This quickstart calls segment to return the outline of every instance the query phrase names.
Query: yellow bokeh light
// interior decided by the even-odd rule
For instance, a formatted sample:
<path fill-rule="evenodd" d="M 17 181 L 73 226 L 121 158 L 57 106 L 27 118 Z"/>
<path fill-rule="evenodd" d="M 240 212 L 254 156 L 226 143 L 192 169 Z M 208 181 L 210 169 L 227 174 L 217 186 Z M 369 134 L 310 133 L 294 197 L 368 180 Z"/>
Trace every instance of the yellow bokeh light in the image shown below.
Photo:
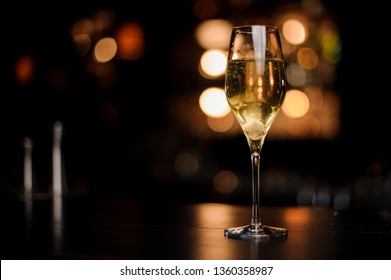
<path fill-rule="evenodd" d="M 282 105 L 282 110 L 285 114 L 286 115 L 291 118 L 297 118 L 302 117 L 308 112 L 310 103 L 308 98 L 304 92 L 297 90 L 290 90 L 288 91 L 287 91 L 283 106 Z"/>
<path fill-rule="evenodd" d="M 96 45 L 95 44 L 94 54 L 94 58 L 95 58 L 97 62 L 102 62 L 102 63 L 110 61 L 116 55 L 117 49 L 117 45 L 114 39 L 109 37 L 107 37 L 98 41 Z"/>
<path fill-rule="evenodd" d="M 215 49 L 212 49 L 205 51 L 201 57 L 200 64 L 200 65 L 202 72 L 211 77 L 218 77 L 224 74 L 226 69 L 227 55 L 226 51 L 219 50 Z"/>
<path fill-rule="evenodd" d="M 301 67 L 302 67 L 309 70 L 314 69 L 317 67 L 318 63 L 318 56 L 314 50 L 310 48 L 302 48 L 298 51 L 297 56 L 297 60 Z"/>
<path fill-rule="evenodd" d="M 199 99 L 199 105 L 202 111 L 208 116 L 218 118 L 224 117 L 226 115 L 230 112 L 229 106 L 225 96 L 225 92 L 222 88 L 212 87 L 203 91 Z"/>
<path fill-rule="evenodd" d="M 205 49 L 209 49 L 213 48 L 220 49 L 224 49 L 228 46 L 231 33 L 233 26 L 229 21 L 220 19 L 215 19 L 209 20 L 204 21 L 197 27 L 195 36 L 199 45 Z"/>
<path fill-rule="evenodd" d="M 216 132 L 223 133 L 227 132 L 234 127 L 235 121 L 235 117 L 232 115 L 234 114 L 228 114 L 225 116 L 220 118 L 208 117 L 207 120 L 208 127 L 212 130 Z"/>
<path fill-rule="evenodd" d="M 299 45 L 306 41 L 307 35 L 307 31 L 305 27 L 299 20 L 293 19 L 289 19 L 284 22 L 282 29 L 283 35 L 287 42 L 294 45 Z"/>

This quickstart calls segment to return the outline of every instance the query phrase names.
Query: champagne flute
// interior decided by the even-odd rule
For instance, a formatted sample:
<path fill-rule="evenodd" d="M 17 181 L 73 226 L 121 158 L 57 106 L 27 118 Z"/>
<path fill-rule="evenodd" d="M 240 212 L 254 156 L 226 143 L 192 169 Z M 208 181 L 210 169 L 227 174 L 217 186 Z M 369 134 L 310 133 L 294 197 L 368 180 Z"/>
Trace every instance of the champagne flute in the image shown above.
<path fill-rule="evenodd" d="M 285 98 L 286 84 L 285 64 L 282 51 L 278 28 L 274 26 L 258 25 L 235 26 L 231 33 L 225 81 L 225 92 L 230 108 L 244 132 L 251 152 L 252 174 L 252 199 L 251 222 L 247 225 L 224 229 L 224 237 L 239 239 L 256 239 L 268 240 L 275 238 L 287 237 L 288 232 L 285 228 L 263 225 L 260 218 L 260 154 L 266 136 Z"/>

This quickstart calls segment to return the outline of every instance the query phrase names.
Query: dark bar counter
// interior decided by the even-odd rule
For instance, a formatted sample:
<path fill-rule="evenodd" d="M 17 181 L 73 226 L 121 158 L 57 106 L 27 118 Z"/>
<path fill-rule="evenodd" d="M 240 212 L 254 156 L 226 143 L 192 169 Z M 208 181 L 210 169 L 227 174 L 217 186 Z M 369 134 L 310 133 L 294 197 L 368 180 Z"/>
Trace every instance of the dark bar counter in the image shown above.
<path fill-rule="evenodd" d="M 178 203 L 159 201 L 149 201 L 114 197 L 108 198 L 100 197 L 76 196 L 76 197 L 19 199 L 10 199 L 2 203 L 1 259 L 86 259 L 191 260 L 223 260 L 246 259 L 299 260 L 391 259 L 391 228 L 390 217 L 385 217 L 370 209 L 350 209 L 337 211 L 330 208 L 318 208 L 303 206 L 261 206 L 261 218 L 264 224 L 288 228 L 288 238 L 265 241 L 250 241 L 224 238 L 224 229 L 228 227 L 244 225 L 250 221 L 251 206 L 216 203 Z"/>

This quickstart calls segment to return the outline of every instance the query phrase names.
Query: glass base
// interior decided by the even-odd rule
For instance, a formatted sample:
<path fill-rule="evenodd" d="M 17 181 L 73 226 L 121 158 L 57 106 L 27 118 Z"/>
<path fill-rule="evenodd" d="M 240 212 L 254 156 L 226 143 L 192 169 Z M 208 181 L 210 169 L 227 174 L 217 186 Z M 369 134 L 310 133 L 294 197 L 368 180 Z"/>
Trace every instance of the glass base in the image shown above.
<path fill-rule="evenodd" d="M 256 228 L 250 225 L 245 226 L 230 228 L 224 230 L 224 236 L 228 238 L 246 240 L 251 240 L 255 239 L 260 240 L 267 240 L 281 238 L 286 238 L 288 234 L 287 230 L 283 228 L 269 226 L 265 225 L 261 225 Z"/>

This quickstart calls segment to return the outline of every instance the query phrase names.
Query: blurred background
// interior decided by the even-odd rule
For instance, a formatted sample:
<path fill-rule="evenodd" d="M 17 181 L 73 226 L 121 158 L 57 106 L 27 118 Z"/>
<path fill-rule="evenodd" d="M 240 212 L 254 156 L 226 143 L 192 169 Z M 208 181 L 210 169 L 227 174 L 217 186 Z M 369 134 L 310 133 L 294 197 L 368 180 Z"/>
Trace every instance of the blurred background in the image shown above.
<path fill-rule="evenodd" d="M 250 154 L 245 137 L 227 107 L 224 97 L 225 62 L 231 29 L 234 25 L 253 24 L 276 25 L 280 28 L 287 68 L 288 89 L 285 102 L 268 135 L 261 156 L 262 204 L 308 205 L 344 209 L 355 207 L 372 207 L 389 216 L 391 209 L 390 141 L 388 117 L 386 61 L 379 57 L 384 53 L 383 33 L 374 29 L 383 26 L 382 8 L 372 1 L 370 5 L 341 6 L 340 1 L 312 0 L 258 0 L 122 1 L 60 1 L 47 4 L 32 2 L 8 2 L 3 12 L 9 16 L 1 19 L 2 33 L 2 81 L 0 119 L 0 187 L 3 194 L 24 194 L 26 155 L 30 156 L 33 194 L 51 194 L 53 182 L 53 144 L 56 124 L 61 126 L 61 158 L 62 179 L 67 195 L 115 196 L 183 202 L 214 202 L 250 204 L 251 186 Z"/>

